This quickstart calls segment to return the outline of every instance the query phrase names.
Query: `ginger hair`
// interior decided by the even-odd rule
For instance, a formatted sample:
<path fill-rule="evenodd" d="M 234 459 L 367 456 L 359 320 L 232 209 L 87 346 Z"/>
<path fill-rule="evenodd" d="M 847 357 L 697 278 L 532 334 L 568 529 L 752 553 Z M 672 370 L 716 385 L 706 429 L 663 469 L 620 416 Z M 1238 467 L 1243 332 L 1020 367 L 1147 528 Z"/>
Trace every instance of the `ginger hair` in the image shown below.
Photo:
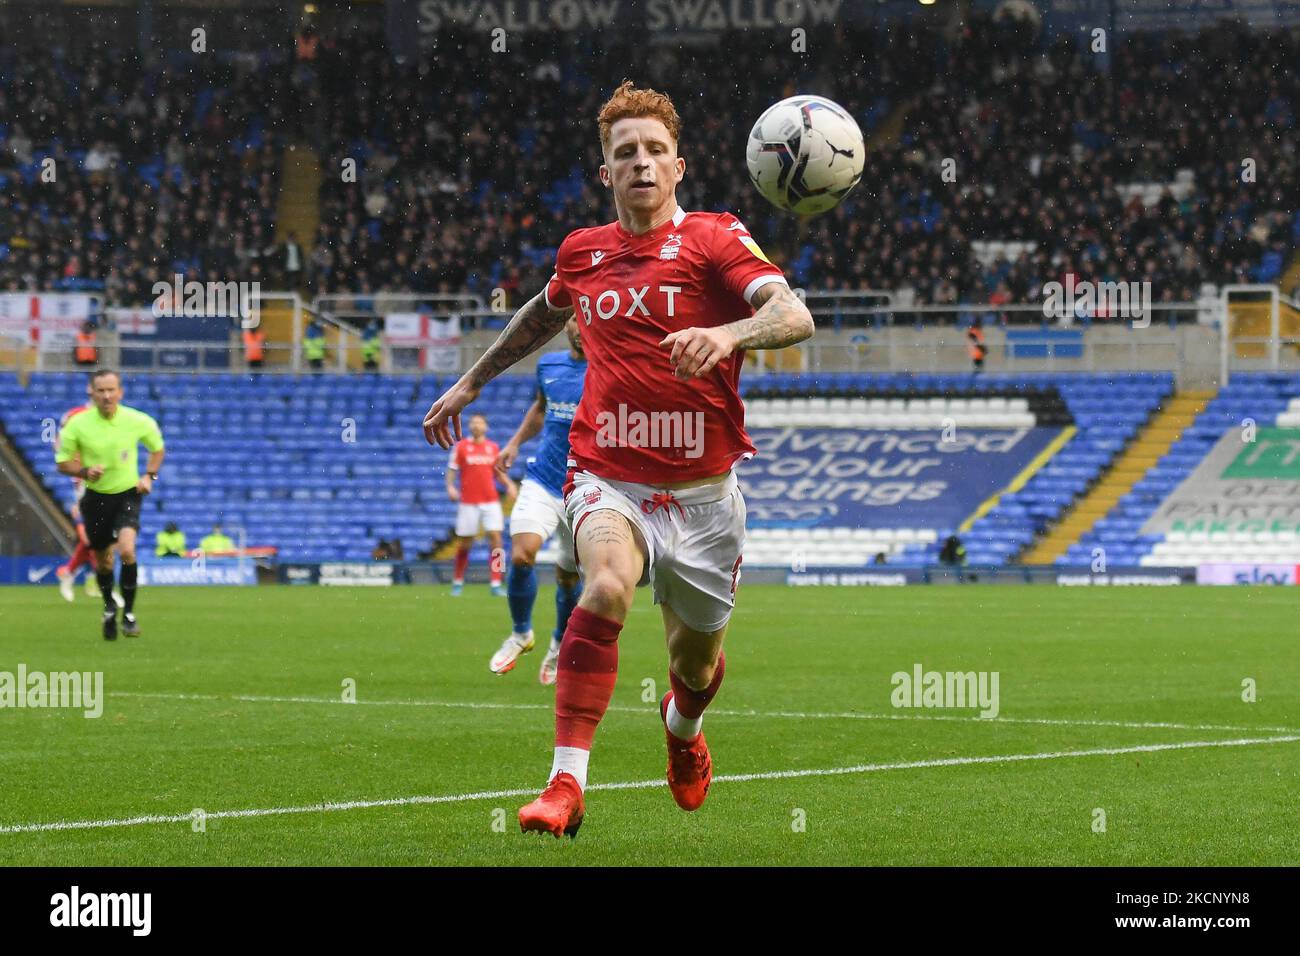
<path fill-rule="evenodd" d="M 601 108 L 597 118 L 602 147 L 606 149 L 610 146 L 612 125 L 620 119 L 648 117 L 658 119 L 663 123 L 676 147 L 681 129 L 681 120 L 671 100 L 667 95 L 649 88 L 639 89 L 629 80 L 625 79 Z"/>

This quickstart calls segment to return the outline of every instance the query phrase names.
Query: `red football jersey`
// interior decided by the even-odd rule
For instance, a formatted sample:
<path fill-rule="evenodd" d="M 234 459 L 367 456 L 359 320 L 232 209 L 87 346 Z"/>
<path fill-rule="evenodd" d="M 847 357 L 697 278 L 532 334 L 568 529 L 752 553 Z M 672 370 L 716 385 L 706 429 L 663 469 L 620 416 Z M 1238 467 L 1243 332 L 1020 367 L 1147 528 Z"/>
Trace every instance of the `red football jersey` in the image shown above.
<path fill-rule="evenodd" d="M 450 465 L 460 472 L 461 504 L 488 504 L 500 501 L 494 478 L 494 465 L 499 453 L 499 446 L 489 438 L 477 443 L 471 438 L 463 438 L 455 447 Z"/>
<path fill-rule="evenodd" d="M 744 352 L 729 356 L 704 377 L 683 380 L 673 376 L 669 349 L 658 344 L 670 333 L 692 327 L 714 327 L 752 316 L 749 298 L 762 284 L 785 281 L 781 270 L 768 260 L 741 222 L 730 213 L 687 213 L 679 208 L 669 221 L 645 234 L 633 235 L 616 222 L 571 232 L 557 251 L 556 271 L 545 290 L 551 308 L 574 307 L 588 364 L 584 390 L 570 431 L 572 465 L 602 477 L 655 485 L 719 475 L 756 451 L 744 429 L 744 410 L 737 388 Z"/>

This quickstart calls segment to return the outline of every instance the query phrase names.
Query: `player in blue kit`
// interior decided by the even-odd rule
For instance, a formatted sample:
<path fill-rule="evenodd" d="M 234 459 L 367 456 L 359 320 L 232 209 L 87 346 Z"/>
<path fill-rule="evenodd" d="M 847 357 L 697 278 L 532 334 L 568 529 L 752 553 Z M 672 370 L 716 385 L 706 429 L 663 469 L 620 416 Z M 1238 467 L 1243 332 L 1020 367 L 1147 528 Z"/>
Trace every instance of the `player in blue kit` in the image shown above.
<path fill-rule="evenodd" d="M 532 611 L 537 595 L 536 557 L 547 538 L 556 533 L 558 542 L 556 610 L 557 622 L 539 672 L 539 683 L 552 686 L 556 680 L 560 641 L 582 590 L 561 491 L 566 478 L 571 423 L 581 397 L 587 367 L 576 319 L 571 317 L 564 327 L 571 349 L 541 356 L 537 367 L 538 395 L 515 434 L 501 451 L 496 466 L 503 475 L 515 462 L 521 445 L 541 432 L 543 440 L 536 456 L 530 459 L 510 518 L 511 566 L 506 587 L 513 631 L 490 660 L 490 671 L 501 675 L 513 669 L 520 655 L 533 649 Z"/>

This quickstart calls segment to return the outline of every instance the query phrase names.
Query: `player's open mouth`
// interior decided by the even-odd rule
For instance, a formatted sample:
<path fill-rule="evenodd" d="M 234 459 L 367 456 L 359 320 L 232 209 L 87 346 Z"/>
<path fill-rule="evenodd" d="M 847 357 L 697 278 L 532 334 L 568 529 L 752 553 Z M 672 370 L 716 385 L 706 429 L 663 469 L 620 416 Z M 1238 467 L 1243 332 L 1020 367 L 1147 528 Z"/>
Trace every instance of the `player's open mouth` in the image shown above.
<path fill-rule="evenodd" d="M 637 189 L 652 189 L 656 185 L 652 182 L 641 182 L 639 183 L 635 183 L 632 188 Z"/>

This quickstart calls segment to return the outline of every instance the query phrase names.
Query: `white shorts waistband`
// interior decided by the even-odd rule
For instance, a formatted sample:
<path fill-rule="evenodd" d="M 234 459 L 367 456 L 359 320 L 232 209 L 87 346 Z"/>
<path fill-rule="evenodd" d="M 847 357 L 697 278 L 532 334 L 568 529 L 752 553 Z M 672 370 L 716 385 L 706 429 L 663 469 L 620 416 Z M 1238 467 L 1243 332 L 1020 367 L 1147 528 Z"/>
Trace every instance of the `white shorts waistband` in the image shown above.
<path fill-rule="evenodd" d="M 580 471 L 575 476 L 575 483 L 584 475 L 598 480 L 615 488 L 631 498 L 638 500 L 647 500 L 658 494 L 667 492 L 682 505 L 706 504 L 724 499 L 730 496 L 739 485 L 734 471 L 730 472 L 719 482 L 678 489 L 669 489 L 640 483 L 620 481 L 601 477 L 585 471 Z"/>

